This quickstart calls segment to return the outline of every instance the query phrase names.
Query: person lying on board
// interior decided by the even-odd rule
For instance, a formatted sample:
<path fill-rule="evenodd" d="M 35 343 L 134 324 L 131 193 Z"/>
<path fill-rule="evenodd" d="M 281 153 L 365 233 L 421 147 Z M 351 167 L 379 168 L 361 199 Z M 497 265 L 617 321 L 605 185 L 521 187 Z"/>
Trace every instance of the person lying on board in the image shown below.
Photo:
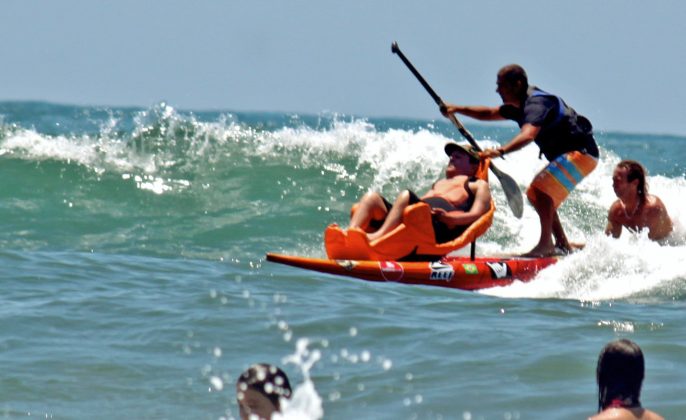
<path fill-rule="evenodd" d="M 520 127 L 520 132 L 503 146 L 485 150 L 479 155 L 483 158 L 500 157 L 520 149 L 534 141 L 539 147 L 541 153 L 550 163 L 536 175 L 527 192 L 527 196 L 539 216 L 541 229 L 541 234 L 538 244 L 524 256 L 536 257 L 554 255 L 557 247 L 565 252 L 570 252 L 576 247 L 569 243 L 559 219 L 557 209 L 579 182 L 596 168 L 599 156 L 599 150 L 593 137 L 591 123 L 584 117 L 578 114 L 559 97 L 528 84 L 528 78 L 524 69 L 519 65 L 511 64 L 500 69 L 497 76 L 497 91 L 504 104 L 498 107 L 445 104 L 441 106 L 441 112 L 445 115 L 459 113 L 480 120 L 501 120 L 508 119 L 516 121 Z"/>
<path fill-rule="evenodd" d="M 280 413 L 282 399 L 287 400 L 291 398 L 292 390 L 287 375 L 277 366 L 262 363 L 253 365 L 241 374 L 236 383 L 236 393 L 239 410 L 240 420 L 256 419 L 261 420 L 267 420 L 271 419 L 274 413 Z"/>
<path fill-rule="evenodd" d="M 618 199 L 611 206 L 608 213 L 608 221 L 605 233 L 616 238 L 620 237 L 623 227 L 635 232 L 648 228 L 648 238 L 658 241 L 666 238 L 673 231 L 673 224 L 664 204 L 659 197 L 649 194 L 646 179 L 646 169 L 639 163 L 632 160 L 623 160 L 616 165 L 613 175 L 613 188 Z"/>
<path fill-rule="evenodd" d="M 349 228 L 359 228 L 369 233 L 367 235 L 369 241 L 382 237 L 402 223 L 403 212 L 408 206 L 423 201 L 431 207 L 432 219 L 436 243 L 444 243 L 457 237 L 472 223 L 478 219 L 490 209 L 491 196 L 488 182 L 475 178 L 480 159 L 477 152 L 468 145 L 462 146 L 455 143 L 449 143 L 443 148 L 450 159 L 445 172 L 445 178 L 434 183 L 430 190 L 420 198 L 413 191 L 407 190 L 400 193 L 392 204 L 377 192 L 366 193 L 357 204 L 355 212 L 351 217 Z"/>
<path fill-rule="evenodd" d="M 597 362 L 596 377 L 598 388 L 598 413 L 588 420 L 599 420 L 610 419 L 621 420 L 626 419 L 663 420 L 662 416 L 641 406 L 640 399 L 641 388 L 644 377 L 645 365 L 643 353 L 637 344 L 627 339 L 621 339 L 608 343 L 601 351 Z"/>

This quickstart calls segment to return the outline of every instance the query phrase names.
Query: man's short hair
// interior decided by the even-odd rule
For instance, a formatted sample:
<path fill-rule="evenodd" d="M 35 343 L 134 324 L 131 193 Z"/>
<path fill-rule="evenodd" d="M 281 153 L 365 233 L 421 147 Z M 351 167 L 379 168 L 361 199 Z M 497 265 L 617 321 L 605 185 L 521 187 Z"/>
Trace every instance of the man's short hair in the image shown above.
<path fill-rule="evenodd" d="M 528 89 L 528 78 L 526 72 L 523 67 L 517 64 L 510 64 L 501 68 L 498 73 L 498 78 L 502 80 L 508 84 L 508 85 L 513 86 L 519 81 L 521 81 L 523 89 Z"/>

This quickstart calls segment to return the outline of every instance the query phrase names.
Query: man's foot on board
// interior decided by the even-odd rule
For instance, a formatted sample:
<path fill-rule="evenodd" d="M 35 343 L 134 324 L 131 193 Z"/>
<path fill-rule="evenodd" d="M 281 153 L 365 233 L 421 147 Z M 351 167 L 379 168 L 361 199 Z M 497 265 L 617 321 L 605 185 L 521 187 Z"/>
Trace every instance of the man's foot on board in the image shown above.
<path fill-rule="evenodd" d="M 556 255 L 556 247 L 542 247 L 536 246 L 535 248 L 524 254 L 520 255 L 521 257 L 530 258 L 536 258 L 551 257 Z"/>
<path fill-rule="evenodd" d="M 575 251 L 584 249 L 585 245 L 585 243 L 577 243 L 571 242 L 570 244 L 572 251 Z"/>
<path fill-rule="evenodd" d="M 577 243 L 568 243 L 569 246 L 564 248 L 557 245 L 550 248 L 541 246 L 542 247 L 537 246 L 530 251 L 521 255 L 521 257 L 532 258 L 541 258 L 548 257 L 565 256 L 584 248 L 585 244 Z"/>
<path fill-rule="evenodd" d="M 573 253 L 577 251 L 581 250 L 585 247 L 585 243 L 573 243 L 569 242 L 566 247 L 555 245 L 554 252 L 554 256 L 565 256 Z"/>

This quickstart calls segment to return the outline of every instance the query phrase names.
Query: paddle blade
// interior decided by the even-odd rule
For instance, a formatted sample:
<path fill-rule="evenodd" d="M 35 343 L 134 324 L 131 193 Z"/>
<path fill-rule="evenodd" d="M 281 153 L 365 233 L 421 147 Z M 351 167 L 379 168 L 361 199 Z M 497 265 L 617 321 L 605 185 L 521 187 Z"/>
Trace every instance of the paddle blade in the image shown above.
<path fill-rule="evenodd" d="M 507 174 L 501 171 L 491 163 L 490 168 L 494 175 L 497 177 L 503 188 L 508 204 L 516 218 L 521 218 L 523 214 L 523 198 L 521 190 L 515 180 Z"/>

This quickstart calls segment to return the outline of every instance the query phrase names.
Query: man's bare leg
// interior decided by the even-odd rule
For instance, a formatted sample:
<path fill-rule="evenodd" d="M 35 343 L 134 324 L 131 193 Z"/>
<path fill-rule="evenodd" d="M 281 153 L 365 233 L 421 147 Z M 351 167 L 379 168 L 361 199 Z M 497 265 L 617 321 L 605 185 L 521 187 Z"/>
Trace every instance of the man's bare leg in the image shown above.
<path fill-rule="evenodd" d="M 555 211 L 554 214 L 552 226 L 552 232 L 554 239 L 555 243 L 555 247 L 559 248 L 564 251 L 569 252 L 571 251 L 571 246 L 568 240 L 560 221 L 557 211 Z"/>
<path fill-rule="evenodd" d="M 349 228 L 359 228 L 366 231 L 371 220 L 383 220 L 386 216 L 387 212 L 386 205 L 382 197 L 377 192 L 369 192 L 362 197 L 358 203 L 357 208 L 352 216 L 349 224 Z"/>
<path fill-rule="evenodd" d="M 548 195 L 537 189 L 534 189 L 535 198 L 532 203 L 539 217 L 541 232 L 539 241 L 537 245 L 523 256 L 528 257 L 535 257 L 550 256 L 554 254 L 554 246 L 552 238 L 554 218 L 557 214 L 552 200 Z M 560 223 L 559 229 L 564 233 Z"/>
<path fill-rule="evenodd" d="M 584 247 L 584 243 L 579 243 L 569 242 L 567 237 L 561 224 L 557 211 L 555 211 L 552 228 L 553 235 L 555 243 L 555 248 L 558 248 L 567 254 Z"/>
<path fill-rule="evenodd" d="M 410 197 L 409 191 L 405 190 L 399 194 L 391 210 L 386 216 L 384 223 L 377 231 L 368 235 L 368 239 L 371 241 L 379 238 L 394 229 L 401 223 L 404 210 L 409 205 Z"/>

